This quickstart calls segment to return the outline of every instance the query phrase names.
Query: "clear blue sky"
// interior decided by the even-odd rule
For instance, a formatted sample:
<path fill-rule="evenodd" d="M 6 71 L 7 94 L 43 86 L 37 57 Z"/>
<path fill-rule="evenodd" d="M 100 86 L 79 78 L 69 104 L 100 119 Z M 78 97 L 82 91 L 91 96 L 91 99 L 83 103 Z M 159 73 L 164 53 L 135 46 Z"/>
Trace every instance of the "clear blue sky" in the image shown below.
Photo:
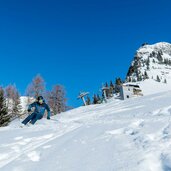
<path fill-rule="evenodd" d="M 26 88 L 36 74 L 39 72 L 46 81 L 47 89 L 51 89 L 52 85 L 57 84 L 61 84 L 65 86 L 69 100 L 68 104 L 75 107 L 80 105 L 80 101 L 75 100 L 80 90 L 88 91 L 92 94 L 98 92 L 102 82 L 113 80 L 117 77 L 125 78 L 128 68 L 136 50 L 142 43 L 147 42 L 151 44 L 162 41 L 171 42 L 171 0 L 77 0 L 43 0 L 13 1 L 13 0 L 0 1 L 0 84 L 4 86 L 14 82 L 21 93 L 24 94 Z"/>

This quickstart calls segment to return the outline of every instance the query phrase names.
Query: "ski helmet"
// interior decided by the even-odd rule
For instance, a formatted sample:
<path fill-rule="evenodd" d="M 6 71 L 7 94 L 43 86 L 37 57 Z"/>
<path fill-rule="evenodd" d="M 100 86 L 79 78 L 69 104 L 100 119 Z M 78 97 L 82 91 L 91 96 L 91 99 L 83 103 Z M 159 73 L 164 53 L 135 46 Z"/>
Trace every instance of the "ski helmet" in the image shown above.
<path fill-rule="evenodd" d="M 39 104 L 43 104 L 44 102 L 44 98 L 41 96 L 40 95 L 37 99 Z"/>
<path fill-rule="evenodd" d="M 37 98 L 38 102 L 40 100 L 44 100 L 43 96 L 38 96 Z"/>

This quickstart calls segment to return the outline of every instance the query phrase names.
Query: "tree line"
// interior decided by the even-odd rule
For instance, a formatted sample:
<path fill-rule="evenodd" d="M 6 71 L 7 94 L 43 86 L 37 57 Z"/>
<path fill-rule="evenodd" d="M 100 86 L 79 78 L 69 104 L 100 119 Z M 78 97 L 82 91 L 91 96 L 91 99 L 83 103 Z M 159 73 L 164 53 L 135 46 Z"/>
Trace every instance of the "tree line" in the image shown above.
<path fill-rule="evenodd" d="M 116 78 L 114 83 L 112 80 L 108 83 L 107 81 L 106 83 L 102 85 L 101 91 L 100 91 L 101 93 L 94 94 L 91 99 L 89 95 L 86 98 L 86 103 L 87 105 L 96 104 L 100 104 L 106 102 L 106 99 L 109 99 L 113 97 L 115 93 L 116 94 L 120 92 L 120 86 L 123 82 L 120 77 L 118 78 Z M 104 92 L 105 94 L 106 92 L 106 98 L 105 96 Z M 105 88 L 105 92 L 103 91 Z"/>

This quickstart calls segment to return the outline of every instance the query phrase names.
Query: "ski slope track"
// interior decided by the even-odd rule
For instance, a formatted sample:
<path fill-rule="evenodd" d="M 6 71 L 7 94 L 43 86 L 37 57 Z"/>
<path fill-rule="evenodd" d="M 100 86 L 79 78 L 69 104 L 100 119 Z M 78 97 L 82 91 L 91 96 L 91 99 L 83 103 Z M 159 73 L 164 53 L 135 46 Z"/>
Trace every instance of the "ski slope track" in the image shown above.
<path fill-rule="evenodd" d="M 160 93 L 134 98 L 124 101 L 112 99 L 106 104 L 96 105 L 92 105 L 85 107 L 80 107 L 53 117 L 52 120 L 43 119 L 39 121 L 33 126 L 31 126 L 20 128 L 20 120 L 16 120 L 9 125 L 8 127 L 0 128 L 0 171 L 58 171 L 171 171 L 171 91 L 167 91 Z"/>

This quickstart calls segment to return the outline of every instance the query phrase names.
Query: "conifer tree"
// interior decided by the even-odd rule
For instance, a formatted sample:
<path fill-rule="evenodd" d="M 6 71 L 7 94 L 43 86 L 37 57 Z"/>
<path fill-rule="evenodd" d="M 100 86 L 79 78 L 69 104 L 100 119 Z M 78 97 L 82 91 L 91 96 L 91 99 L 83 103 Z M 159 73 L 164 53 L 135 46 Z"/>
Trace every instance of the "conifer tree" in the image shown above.
<path fill-rule="evenodd" d="M 116 78 L 115 84 L 117 85 L 121 85 L 122 83 L 121 78 Z"/>
<path fill-rule="evenodd" d="M 97 104 L 98 102 L 98 100 L 96 94 L 94 94 L 93 99 L 93 104 Z"/>
<path fill-rule="evenodd" d="M 136 79 L 134 78 L 133 77 L 132 82 L 136 82 Z"/>
<path fill-rule="evenodd" d="M 142 75 L 139 75 L 138 80 L 138 81 L 142 81 Z"/>
<path fill-rule="evenodd" d="M 114 88 L 113 82 L 111 80 L 110 83 L 110 87 Z"/>
<path fill-rule="evenodd" d="M 113 97 L 114 90 L 115 88 L 111 80 L 110 83 L 110 93 Z"/>
<path fill-rule="evenodd" d="M 120 86 L 122 83 L 121 78 L 116 78 L 115 83 L 115 92 L 118 93 L 120 92 Z"/>
<path fill-rule="evenodd" d="M 130 76 L 129 78 L 128 76 L 128 82 L 131 82 L 132 81 Z"/>
<path fill-rule="evenodd" d="M 168 65 L 171 65 L 171 60 L 168 60 Z"/>
<path fill-rule="evenodd" d="M 144 79 L 149 79 L 147 72 L 145 70 L 144 75 Z"/>
<path fill-rule="evenodd" d="M 150 63 L 150 61 L 149 56 L 146 62 L 147 67 L 149 67 Z"/>
<path fill-rule="evenodd" d="M 86 104 L 89 105 L 91 105 L 91 101 L 89 96 L 87 96 Z"/>
<path fill-rule="evenodd" d="M 162 52 L 159 51 L 157 54 L 157 58 L 160 64 L 161 63 L 163 62 Z"/>
<path fill-rule="evenodd" d="M 105 87 L 109 87 L 107 82 L 106 81 Z"/>
<path fill-rule="evenodd" d="M 101 99 L 98 93 L 97 96 L 98 104 L 102 103 L 101 102 Z"/>
<path fill-rule="evenodd" d="M 10 116 L 7 111 L 7 108 L 4 95 L 4 91 L 0 86 L 0 127 L 7 126 L 9 124 L 10 120 Z"/>
<path fill-rule="evenodd" d="M 157 82 L 160 82 L 161 81 L 158 75 L 157 76 Z"/>

